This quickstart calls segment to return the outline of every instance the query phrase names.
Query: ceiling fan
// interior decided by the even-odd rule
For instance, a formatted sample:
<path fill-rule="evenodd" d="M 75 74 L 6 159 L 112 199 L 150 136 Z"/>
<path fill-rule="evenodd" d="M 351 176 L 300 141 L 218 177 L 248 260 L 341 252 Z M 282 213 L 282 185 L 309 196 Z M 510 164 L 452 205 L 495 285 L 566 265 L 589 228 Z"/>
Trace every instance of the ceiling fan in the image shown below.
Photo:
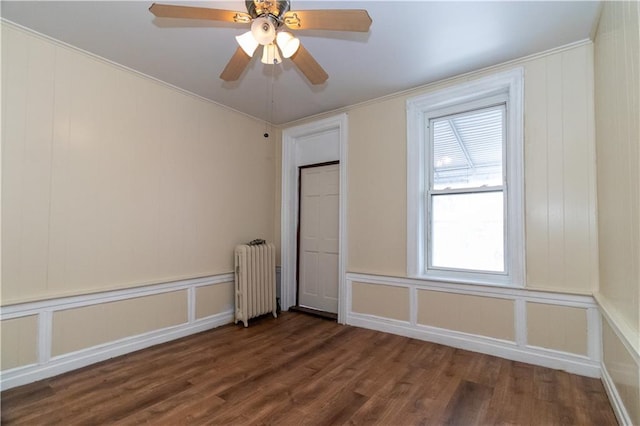
<path fill-rule="evenodd" d="M 240 45 L 222 72 L 220 78 L 226 81 L 234 81 L 238 79 L 250 61 L 258 46 L 263 45 L 262 60 L 264 64 L 277 64 L 282 62 L 281 53 L 283 58 L 290 58 L 312 84 L 323 84 L 329 76 L 326 72 L 293 34 L 284 30 L 322 30 L 368 32 L 372 21 L 366 10 L 341 9 L 327 10 L 290 10 L 290 1 L 246 0 L 247 13 L 220 9 L 162 4 L 154 3 L 149 9 L 156 17 L 170 18 L 200 19 L 235 23 L 243 25 L 251 23 L 251 30 L 235 38 Z"/>

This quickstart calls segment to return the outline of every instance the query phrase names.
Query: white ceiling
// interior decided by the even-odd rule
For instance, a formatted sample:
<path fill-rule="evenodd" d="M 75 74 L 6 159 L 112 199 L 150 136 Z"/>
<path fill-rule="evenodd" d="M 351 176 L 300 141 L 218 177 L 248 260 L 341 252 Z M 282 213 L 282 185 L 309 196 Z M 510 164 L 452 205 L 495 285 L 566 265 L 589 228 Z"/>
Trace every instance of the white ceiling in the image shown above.
<path fill-rule="evenodd" d="M 321 86 L 311 86 L 289 60 L 278 66 L 263 65 L 256 56 L 238 82 L 226 83 L 218 77 L 237 47 L 234 37 L 246 31 L 247 27 L 221 23 L 156 18 L 147 10 L 153 1 L 8 1 L 2 0 L 0 14 L 4 18 L 255 117 L 279 124 L 357 103 L 588 38 L 597 20 L 599 3 L 595 1 L 460 2 L 444 1 L 319 1 L 291 0 L 291 9 L 367 9 L 373 21 L 370 32 L 365 34 L 323 31 L 299 31 L 296 35 L 329 74 L 329 80 Z M 244 0 L 185 2 L 166 0 L 158 2 L 245 11 Z M 270 95 L 273 88 L 273 103 Z"/>

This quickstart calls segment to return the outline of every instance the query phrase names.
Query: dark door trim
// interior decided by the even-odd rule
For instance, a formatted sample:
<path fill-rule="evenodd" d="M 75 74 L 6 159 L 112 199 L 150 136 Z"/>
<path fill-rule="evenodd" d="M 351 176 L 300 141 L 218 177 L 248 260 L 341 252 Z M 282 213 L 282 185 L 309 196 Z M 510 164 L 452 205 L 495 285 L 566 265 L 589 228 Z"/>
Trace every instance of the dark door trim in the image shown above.
<path fill-rule="evenodd" d="M 300 244 L 301 222 L 301 175 L 302 169 L 313 168 L 339 164 L 340 162 L 336 160 L 336 161 L 325 162 L 312 164 L 308 165 L 298 166 L 298 193 L 297 220 L 296 243 L 297 250 L 296 255 L 296 307 L 299 307 L 299 295 L 300 287 L 299 283 L 300 259 Z"/>

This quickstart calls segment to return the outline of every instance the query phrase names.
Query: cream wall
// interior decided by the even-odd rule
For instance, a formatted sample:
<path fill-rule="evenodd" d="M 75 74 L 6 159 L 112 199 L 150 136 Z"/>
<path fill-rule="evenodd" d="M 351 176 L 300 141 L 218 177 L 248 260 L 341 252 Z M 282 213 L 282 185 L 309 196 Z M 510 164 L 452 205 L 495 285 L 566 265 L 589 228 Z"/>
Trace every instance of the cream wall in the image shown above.
<path fill-rule="evenodd" d="M 281 265 L 281 214 L 282 192 L 281 188 L 282 184 L 282 143 L 282 131 L 279 127 L 273 129 L 274 136 L 273 141 L 275 148 L 275 194 L 273 210 L 274 208 L 274 232 L 273 241 L 276 247 L 276 265 Z"/>
<path fill-rule="evenodd" d="M 595 99 L 598 190 L 600 290 L 596 297 L 603 311 L 603 362 L 633 424 L 640 424 L 640 136 L 640 4 L 636 2 L 604 2 L 595 42 Z"/>
<path fill-rule="evenodd" d="M 277 134 L 265 141 L 263 123 L 232 110 L 204 100 L 75 49 L 2 22 L 2 276 L 1 289 L 2 319 L 2 386 L 14 386 L 126 352 L 233 321 L 233 246 L 257 238 L 274 239 L 276 146 Z"/>
<path fill-rule="evenodd" d="M 2 28 L 2 305 L 230 272 L 234 269 L 232 252 L 234 245 L 256 238 L 274 239 L 275 160 L 275 141 L 263 139 L 263 124 L 239 113 L 198 98 L 73 49 L 3 23 Z"/>
<path fill-rule="evenodd" d="M 348 240 L 348 248 L 347 271 L 405 277 L 406 273 L 406 121 L 405 105 L 406 98 L 402 97 L 393 98 L 355 108 L 348 113 L 349 123 L 348 148 L 348 198 L 347 202 Z"/>
<path fill-rule="evenodd" d="M 595 49 L 596 124 L 597 132 L 600 264 L 600 294 L 615 307 L 621 319 L 627 322 L 637 334 L 640 324 L 640 107 L 640 49 L 639 6 L 637 2 L 616 2 L 605 4 L 597 34 Z"/>
<path fill-rule="evenodd" d="M 594 138 L 593 125 L 592 44 L 587 43 L 552 54 L 539 56 L 493 69 L 491 72 L 522 65 L 525 72 L 525 178 L 527 287 L 561 292 L 589 294 L 597 287 L 597 253 Z M 348 172 L 349 189 L 348 210 L 349 242 L 348 271 L 403 277 L 406 273 L 406 119 L 405 107 L 407 98 L 486 74 L 482 72 L 432 85 L 426 88 L 349 109 L 349 157 Z"/>

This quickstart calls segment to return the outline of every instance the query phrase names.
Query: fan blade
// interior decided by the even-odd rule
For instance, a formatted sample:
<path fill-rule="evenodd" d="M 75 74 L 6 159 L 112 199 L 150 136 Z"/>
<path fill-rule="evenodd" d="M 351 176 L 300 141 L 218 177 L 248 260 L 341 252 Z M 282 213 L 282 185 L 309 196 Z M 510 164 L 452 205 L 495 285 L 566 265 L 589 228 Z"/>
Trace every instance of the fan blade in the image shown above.
<path fill-rule="evenodd" d="M 287 12 L 284 16 L 284 21 L 287 26 L 294 30 L 326 30 L 345 31 L 368 32 L 372 21 L 366 10 L 339 9 L 337 10 L 300 10 Z"/>
<path fill-rule="evenodd" d="M 149 9 L 156 17 L 167 18 L 199 19 L 237 23 L 247 23 L 251 21 L 251 17 L 246 13 L 220 9 L 215 9 L 198 7 L 182 6 L 161 4 L 153 3 Z"/>
<path fill-rule="evenodd" d="M 221 74 L 220 78 L 225 81 L 236 81 L 240 76 L 251 60 L 252 58 L 245 53 L 242 48 L 238 47 L 236 51 L 230 60 Z"/>
<path fill-rule="evenodd" d="M 328 75 L 313 57 L 301 44 L 295 54 L 290 58 L 294 63 L 312 84 L 316 85 L 324 83 L 328 79 Z"/>

